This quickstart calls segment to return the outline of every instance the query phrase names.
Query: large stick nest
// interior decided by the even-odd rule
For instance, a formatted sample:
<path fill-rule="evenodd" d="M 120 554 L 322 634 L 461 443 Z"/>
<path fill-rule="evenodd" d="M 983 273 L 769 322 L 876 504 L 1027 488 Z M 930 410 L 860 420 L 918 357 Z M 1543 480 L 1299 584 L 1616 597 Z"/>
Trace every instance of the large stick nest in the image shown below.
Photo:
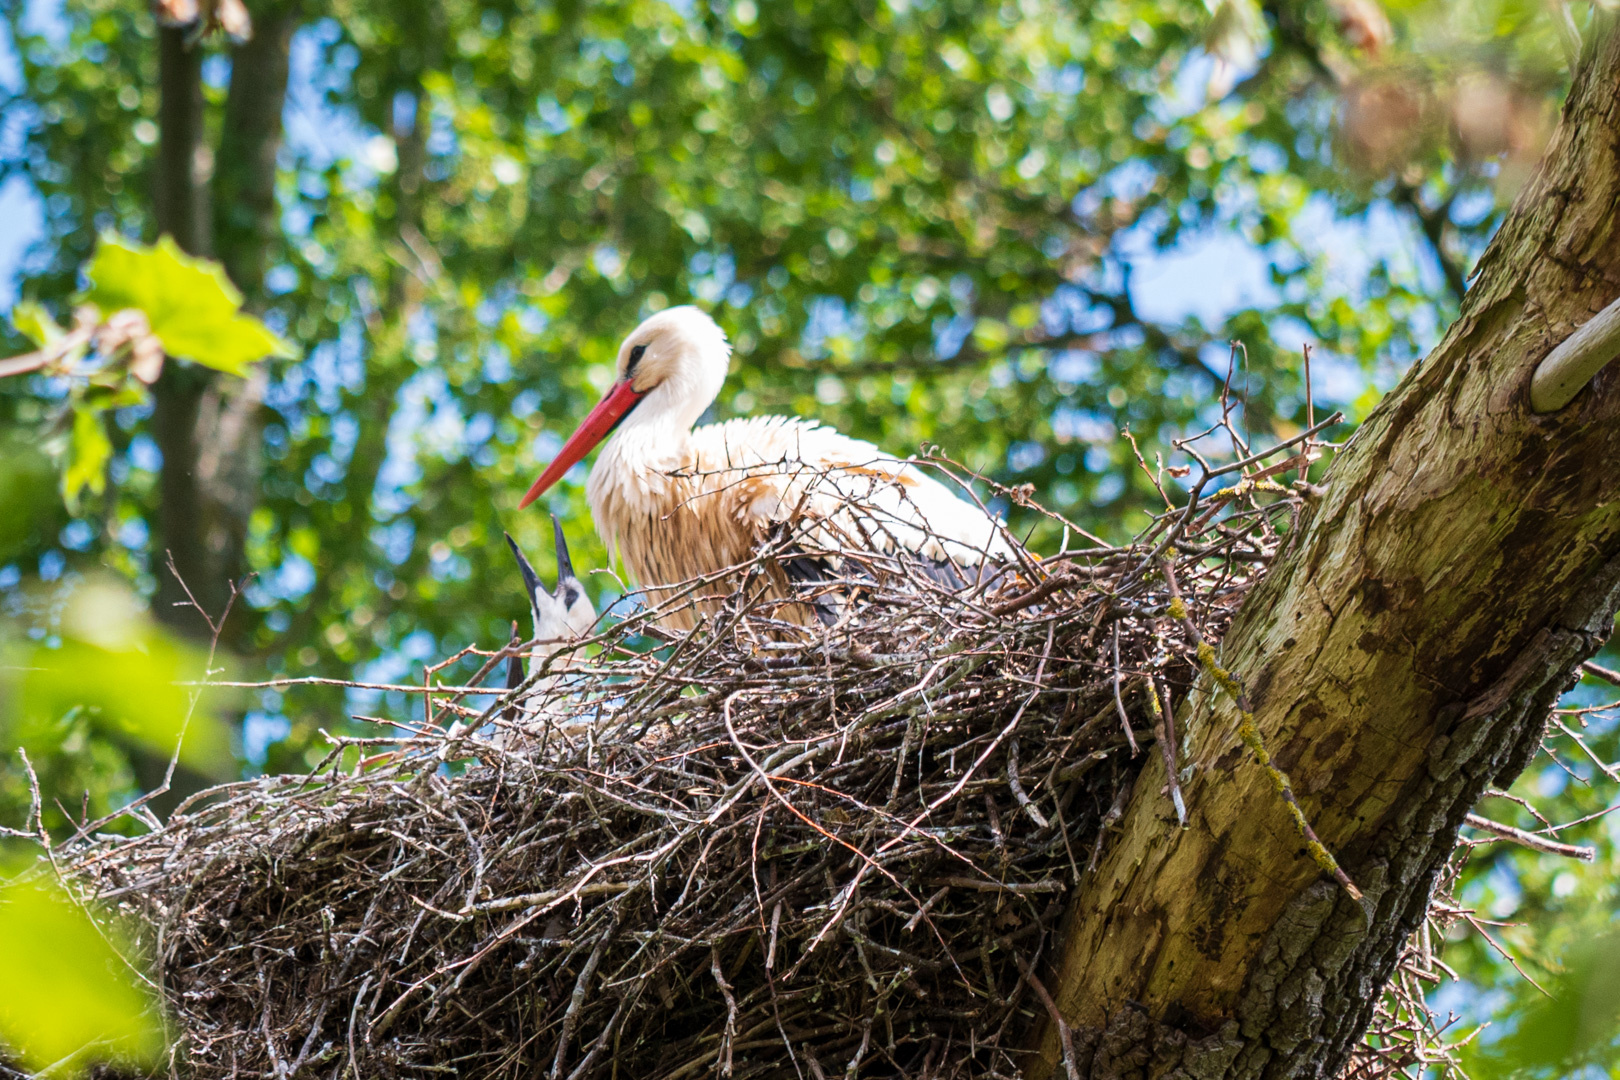
<path fill-rule="evenodd" d="M 255 779 L 206 792 L 145 836 L 87 838 L 54 853 L 80 895 L 117 909 L 160 976 L 179 1071 L 199 1076 L 644 1078 L 1017 1075 L 1017 1056 L 1048 1007 L 1035 971 L 1058 951 L 1061 914 L 1092 868 L 1144 762 L 1164 751 L 1164 702 L 1180 707 L 1196 681 L 1182 625 L 1170 616 L 1154 556 L 1174 558 L 1193 621 L 1214 640 L 1271 555 L 1297 501 L 1232 494 L 1224 521 L 1196 530 L 1203 507 L 1177 508 L 1136 544 L 1031 562 L 992 587 L 952 595 L 897 561 L 863 560 L 858 600 L 834 628 L 794 626 L 767 604 L 732 603 L 690 633 L 656 638 L 650 611 L 620 622 L 580 653 L 535 666 L 514 719 L 504 699 L 475 714 L 466 687 L 431 694 L 422 727 L 380 740 L 343 739 L 312 775 Z"/>

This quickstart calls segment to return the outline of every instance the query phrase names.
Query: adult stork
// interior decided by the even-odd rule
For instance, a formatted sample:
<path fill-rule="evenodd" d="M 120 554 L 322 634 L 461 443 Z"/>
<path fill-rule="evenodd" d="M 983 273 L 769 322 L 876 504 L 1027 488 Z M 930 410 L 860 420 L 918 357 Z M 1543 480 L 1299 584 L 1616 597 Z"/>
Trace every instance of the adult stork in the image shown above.
<path fill-rule="evenodd" d="M 731 350 L 722 328 L 697 307 L 679 306 L 651 315 L 626 338 L 618 351 L 615 381 L 519 504 L 527 507 L 598 444 L 607 439 L 587 481 L 587 497 L 598 532 L 656 604 L 670 596 L 668 586 L 704 576 L 716 578 L 694 604 L 674 605 L 660 616 L 667 626 L 689 628 L 732 587 L 724 572 L 749 561 L 762 543 L 781 538 L 795 553 L 767 571 L 764 587 L 767 600 L 805 598 L 807 586 L 854 575 L 863 556 L 909 563 L 946 588 L 962 589 L 995 575 L 1016 556 L 1001 523 L 978 506 L 965 501 L 913 463 L 812 421 L 778 416 L 742 418 L 696 428 L 692 426 L 720 394 Z M 834 620 L 838 606 L 832 589 L 824 585 L 812 603 L 779 605 L 777 616 L 794 621 Z"/>

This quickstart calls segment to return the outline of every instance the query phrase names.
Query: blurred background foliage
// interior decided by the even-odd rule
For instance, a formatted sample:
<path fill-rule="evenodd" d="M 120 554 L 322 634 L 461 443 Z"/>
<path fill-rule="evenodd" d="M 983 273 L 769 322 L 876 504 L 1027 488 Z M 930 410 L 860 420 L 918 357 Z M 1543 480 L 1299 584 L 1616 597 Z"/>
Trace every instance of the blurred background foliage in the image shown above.
<path fill-rule="evenodd" d="M 131 964 L 126 943 L 61 891 L 33 880 L 0 884 L 0 933 L 7 943 L 0 956 L 0 1044 L 12 1048 L 18 1062 L 36 1075 L 70 1075 L 79 1073 L 92 1059 L 150 1066 L 162 1057 L 163 1033 L 154 1005 L 156 998 L 143 973 Z"/>
<path fill-rule="evenodd" d="M 103 1061 L 147 1069 L 165 1050 L 158 994 L 115 920 L 55 882 L 52 843 L 63 838 L 152 828 L 183 791 L 230 777 L 239 767 L 217 713 L 229 701 L 215 685 L 228 670 L 217 650 L 223 620 L 201 613 L 210 631 L 206 651 L 156 623 L 128 582 L 95 571 L 72 575 L 54 587 L 29 581 L 33 616 L 0 617 L 0 808 L 22 811 L 20 823 L 0 825 L 0 1057 L 0 1075 L 22 1066 L 34 1075 L 76 1075 Z M 82 493 L 104 494 L 111 453 L 106 424 L 116 409 L 142 407 L 171 356 L 238 376 L 263 355 L 291 356 L 291 349 L 249 314 L 218 264 L 185 255 L 166 239 L 148 247 L 108 233 L 85 271 L 87 288 L 74 298 L 73 327 L 67 330 L 35 303 L 16 304 L 11 319 L 36 349 L 0 362 L 5 378 L 38 372 L 60 391 L 49 422 L 39 425 L 47 451 L 8 431 L 10 481 L 0 485 L 0 517 L 27 521 L 52 505 L 51 474 L 59 471 L 61 503 L 77 513 Z M 77 791 L 77 807 L 62 801 Z"/>
<path fill-rule="evenodd" d="M 171 0 L 5 0 L 11 48 L 0 148 L 8 205 L 33 207 L 38 233 L 12 271 L 12 295 L 67 327 L 99 234 L 109 232 L 218 259 L 248 307 L 296 347 L 235 378 L 182 362 L 164 365 L 149 394 L 98 413 L 107 479 L 69 510 L 57 496 L 72 441 L 62 419 L 73 381 L 47 372 L 0 380 L 0 613 L 17 648 L 71 653 L 69 598 L 111 574 L 171 630 L 205 647 L 214 633 L 166 568 L 166 552 L 206 612 L 217 616 L 245 580 L 219 642 L 248 674 L 401 680 L 466 643 L 501 644 L 524 596 L 499 534 L 505 527 L 536 557 L 549 549 L 544 513 L 515 514 L 516 499 L 606 384 L 618 340 L 652 309 L 692 301 L 713 312 L 737 347 L 717 417 L 768 410 L 812 415 L 901 453 L 929 443 L 1003 483 L 1033 485 L 1038 498 L 1109 540 L 1136 532 L 1156 498 L 1121 435 L 1128 427 L 1150 459 L 1215 416 L 1231 338 L 1248 350 L 1233 380 L 1255 437 L 1290 435 L 1306 422 L 1301 346 L 1313 344 L 1313 406 L 1359 419 L 1447 326 L 1478 257 L 1546 141 L 1593 7 L 1559 0 L 771 0 L 254 0 L 250 37 L 200 33 Z M 1600 847 L 1593 867 L 1493 845 L 1478 852 L 1462 892 L 1525 960 L 1564 992 L 1580 995 L 1581 952 L 1616 910 L 1616 829 L 1601 816 L 1561 836 Z M 353 714 L 405 718 L 403 697 L 311 686 L 255 693 L 235 714 L 235 769 L 300 770 L 326 753 L 318 730 L 354 729 Z M 1499 1020 L 1477 1043 L 1479 1070 L 1543 1067 L 1523 1038 L 1532 990 L 1475 934 L 1445 953 L 1464 981 L 1436 998 L 1470 1024 Z M 63 700 L 48 783 L 62 806 L 115 805 L 153 783 L 137 740 Z M 1599 812 L 1616 793 L 1598 764 L 1620 756 L 1611 719 L 1581 715 L 1587 747 L 1536 764 L 1515 790 L 1558 822 Z M 606 566 L 583 507 L 583 467 L 545 500 L 567 525 L 578 568 Z M 24 791 L 12 760 L 0 765 L 2 812 L 21 817 Z M 1010 508 L 1036 549 L 1056 549 L 1060 531 Z M 1528 809 L 1495 799 L 1483 811 L 1532 828 Z M 602 607 L 617 599 L 611 576 L 586 578 Z M 28 349 L 19 317 L 8 351 Z M 1599 1061 L 1603 1034 L 1578 1044 Z"/>

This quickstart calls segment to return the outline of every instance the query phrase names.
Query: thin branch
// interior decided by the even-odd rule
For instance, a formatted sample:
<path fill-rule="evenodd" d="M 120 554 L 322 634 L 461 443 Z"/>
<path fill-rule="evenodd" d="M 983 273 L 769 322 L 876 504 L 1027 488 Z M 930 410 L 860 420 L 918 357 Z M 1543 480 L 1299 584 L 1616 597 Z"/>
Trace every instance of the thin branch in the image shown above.
<path fill-rule="evenodd" d="M 1470 812 L 1465 819 L 1468 825 L 1538 852 L 1572 858 L 1587 862 L 1595 861 L 1596 853 L 1595 848 L 1560 843 L 1546 838 L 1484 817 Z"/>

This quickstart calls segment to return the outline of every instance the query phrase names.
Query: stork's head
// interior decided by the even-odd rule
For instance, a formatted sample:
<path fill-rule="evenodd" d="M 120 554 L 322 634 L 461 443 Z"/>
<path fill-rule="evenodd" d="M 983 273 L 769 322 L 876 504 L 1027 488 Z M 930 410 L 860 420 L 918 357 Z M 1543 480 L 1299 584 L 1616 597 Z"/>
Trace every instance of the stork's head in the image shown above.
<path fill-rule="evenodd" d="M 520 503 L 520 510 L 535 500 L 620 425 L 668 427 L 672 432 L 688 431 L 719 394 L 729 363 L 730 347 L 723 331 L 706 313 L 690 305 L 663 310 L 642 322 L 623 342 L 617 355 L 615 381 L 602 400 L 583 421 Z"/>
<path fill-rule="evenodd" d="M 549 592 L 543 587 L 536 573 L 512 537 L 507 533 L 506 539 L 519 565 L 530 600 L 534 637 L 539 643 L 536 649 L 554 653 L 559 645 L 588 635 L 596 620 L 596 612 L 583 587 L 575 575 L 564 536 L 556 516 L 552 515 L 556 548 L 558 579 L 556 588 Z"/>

